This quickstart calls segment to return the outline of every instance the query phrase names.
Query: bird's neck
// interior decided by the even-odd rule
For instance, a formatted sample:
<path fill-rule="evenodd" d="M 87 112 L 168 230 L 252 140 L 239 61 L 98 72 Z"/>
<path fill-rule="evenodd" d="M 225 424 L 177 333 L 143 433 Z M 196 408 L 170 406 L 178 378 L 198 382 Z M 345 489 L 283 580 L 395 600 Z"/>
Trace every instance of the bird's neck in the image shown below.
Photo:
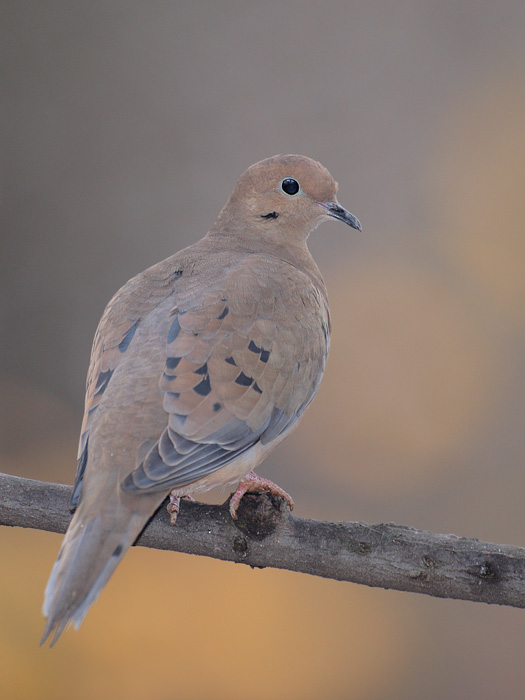
<path fill-rule="evenodd" d="M 239 231 L 225 227 L 223 222 L 219 225 L 214 225 L 205 238 L 213 240 L 214 247 L 217 251 L 223 248 L 229 251 L 244 254 L 259 254 L 283 260 L 304 273 L 310 278 L 315 286 L 326 296 L 326 289 L 322 275 L 307 246 L 307 241 L 303 239 L 288 241 L 282 243 L 275 239 L 269 240 L 267 236 L 263 236 L 258 230 L 248 230 L 244 229 L 241 236 Z"/>

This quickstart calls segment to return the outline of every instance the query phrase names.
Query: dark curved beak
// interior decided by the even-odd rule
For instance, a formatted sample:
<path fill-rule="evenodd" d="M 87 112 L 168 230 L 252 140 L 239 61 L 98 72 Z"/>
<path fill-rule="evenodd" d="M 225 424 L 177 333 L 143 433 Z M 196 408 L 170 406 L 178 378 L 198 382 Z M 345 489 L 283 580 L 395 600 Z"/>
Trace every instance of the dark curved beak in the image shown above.
<path fill-rule="evenodd" d="M 338 202 L 333 201 L 325 203 L 319 202 L 319 205 L 325 209 L 328 213 L 328 214 L 334 218 L 342 221 L 358 231 L 362 231 L 362 227 L 360 221 L 352 214 L 341 206 L 340 206 Z"/>

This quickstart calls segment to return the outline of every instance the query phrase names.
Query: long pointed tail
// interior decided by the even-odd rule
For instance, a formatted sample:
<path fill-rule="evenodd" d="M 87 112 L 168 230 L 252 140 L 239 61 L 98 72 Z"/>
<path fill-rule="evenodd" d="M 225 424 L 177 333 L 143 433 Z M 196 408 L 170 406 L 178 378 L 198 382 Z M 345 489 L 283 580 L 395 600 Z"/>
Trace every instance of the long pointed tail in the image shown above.
<path fill-rule="evenodd" d="M 96 599 L 126 552 L 133 543 L 163 497 L 159 496 L 153 501 L 147 498 L 141 504 L 140 512 L 134 512 L 118 504 L 109 516 L 100 511 L 90 517 L 81 506 L 75 515 L 67 532 L 56 562 L 53 568 L 45 591 L 43 613 L 48 618 L 41 641 L 42 645 L 52 633 L 51 646 L 54 645 L 65 628 L 72 622 L 77 629 L 82 622 L 90 606 Z"/>

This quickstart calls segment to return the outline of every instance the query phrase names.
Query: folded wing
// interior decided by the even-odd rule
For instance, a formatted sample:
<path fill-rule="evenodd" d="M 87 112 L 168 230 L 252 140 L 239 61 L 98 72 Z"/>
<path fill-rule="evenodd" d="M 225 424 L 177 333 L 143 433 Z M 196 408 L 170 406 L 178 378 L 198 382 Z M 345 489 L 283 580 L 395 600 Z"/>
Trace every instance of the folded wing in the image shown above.
<path fill-rule="evenodd" d="M 280 306 L 287 301 L 280 298 L 277 294 L 258 295 L 258 301 L 209 293 L 198 306 L 182 310 L 175 307 L 167 338 L 167 358 L 160 385 L 164 393 L 164 408 L 167 413 L 167 425 L 160 438 L 141 463 L 124 481 L 122 486 L 125 491 L 166 491 L 190 484 L 229 464 L 258 442 L 270 443 L 292 427 L 313 397 L 323 373 L 327 350 L 327 322 L 319 312 L 319 323 L 305 327 L 302 320 L 313 316 L 303 314 L 305 299 L 297 298 L 287 302 L 300 305 L 297 314 L 286 313 L 287 324 L 280 323 Z M 313 293 L 308 302 L 321 306 Z"/>

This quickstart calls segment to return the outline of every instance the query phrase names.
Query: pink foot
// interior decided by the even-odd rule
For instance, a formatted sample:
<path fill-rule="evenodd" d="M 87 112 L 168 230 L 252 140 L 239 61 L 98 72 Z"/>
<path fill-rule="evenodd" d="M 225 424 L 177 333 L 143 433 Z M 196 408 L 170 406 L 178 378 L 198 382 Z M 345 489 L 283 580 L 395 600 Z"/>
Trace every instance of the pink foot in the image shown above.
<path fill-rule="evenodd" d="M 237 510 L 240 504 L 241 500 L 245 493 L 267 492 L 282 497 L 288 504 L 291 511 L 294 507 L 294 503 L 290 495 L 270 480 L 260 477 L 252 471 L 241 480 L 237 489 L 230 500 L 229 508 L 231 516 L 235 521 L 237 518 Z"/>
<path fill-rule="evenodd" d="M 196 500 L 190 496 L 176 496 L 172 490 L 169 495 L 169 502 L 167 506 L 167 511 L 170 516 L 170 522 L 173 527 L 176 523 L 177 518 L 180 508 L 180 504 L 181 498 L 184 500 L 192 501 Z"/>

